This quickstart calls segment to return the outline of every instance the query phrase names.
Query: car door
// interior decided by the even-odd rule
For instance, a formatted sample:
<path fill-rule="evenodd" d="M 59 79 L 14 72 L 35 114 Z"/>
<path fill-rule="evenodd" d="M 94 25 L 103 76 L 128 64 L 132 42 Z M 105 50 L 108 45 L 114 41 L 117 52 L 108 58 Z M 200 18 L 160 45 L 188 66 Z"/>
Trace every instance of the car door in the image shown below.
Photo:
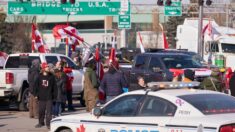
<path fill-rule="evenodd" d="M 130 86 L 131 88 L 136 87 L 138 83 L 137 83 L 138 81 L 137 80 L 138 76 L 140 76 L 144 77 L 145 72 L 148 61 L 148 58 L 150 57 L 146 56 L 140 55 L 138 56 L 137 56 L 135 60 L 135 64 L 133 66 L 130 72 Z"/>
<path fill-rule="evenodd" d="M 74 62 L 67 57 L 65 56 L 60 56 L 61 61 L 62 60 L 65 60 L 67 63 L 69 67 L 73 69 L 72 71 L 74 76 L 73 85 L 72 83 L 73 89 L 73 94 L 76 93 L 80 93 L 83 89 L 83 77 L 84 73 L 83 69 L 78 69 L 78 68 Z"/>
<path fill-rule="evenodd" d="M 171 129 L 168 128 L 167 125 L 173 118 L 177 109 L 177 106 L 170 102 L 165 99 L 159 97 L 148 95 L 145 99 L 142 106 L 137 115 L 140 118 L 144 118 L 142 119 L 148 120 L 148 123 L 157 123 L 157 130 L 160 132 L 172 132 Z"/>
<path fill-rule="evenodd" d="M 156 57 L 152 56 L 150 59 L 149 64 L 144 75 L 145 75 L 146 82 L 161 81 L 163 80 L 163 77 L 165 73 L 164 73 L 162 64 L 158 57 Z"/>
<path fill-rule="evenodd" d="M 151 122 L 153 123 L 148 123 L 148 121 L 143 118 L 141 120 L 140 117 L 136 117 L 136 114 L 140 106 L 142 101 L 143 101 L 144 95 L 128 95 L 119 98 L 110 103 L 102 109 L 102 114 L 99 118 L 94 116 L 94 119 L 81 121 L 81 123 L 85 124 L 86 128 L 87 131 L 100 132 L 137 132 L 135 131 L 142 132 L 160 132 L 158 131 L 157 130 L 157 123 Z"/>

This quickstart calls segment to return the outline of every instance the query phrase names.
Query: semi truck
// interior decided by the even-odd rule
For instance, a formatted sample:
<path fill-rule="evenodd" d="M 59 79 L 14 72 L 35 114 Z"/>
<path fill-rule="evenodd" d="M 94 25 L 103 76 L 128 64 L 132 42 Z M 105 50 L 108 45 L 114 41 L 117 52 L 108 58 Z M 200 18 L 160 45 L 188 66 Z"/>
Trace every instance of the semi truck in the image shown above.
<path fill-rule="evenodd" d="M 202 48 L 203 46 L 203 59 L 208 63 L 222 68 L 223 67 L 231 67 L 234 71 L 235 67 L 235 55 L 235 29 L 234 29 L 227 27 L 219 26 L 214 20 L 210 19 L 203 19 L 203 29 L 205 29 L 206 25 L 211 22 L 211 36 L 207 33 L 203 33 L 204 38 L 203 41 Z M 179 49 L 187 49 L 188 51 L 197 52 L 198 50 L 198 19 L 196 18 L 186 18 L 183 24 L 177 26 L 176 43 L 176 48 Z"/>

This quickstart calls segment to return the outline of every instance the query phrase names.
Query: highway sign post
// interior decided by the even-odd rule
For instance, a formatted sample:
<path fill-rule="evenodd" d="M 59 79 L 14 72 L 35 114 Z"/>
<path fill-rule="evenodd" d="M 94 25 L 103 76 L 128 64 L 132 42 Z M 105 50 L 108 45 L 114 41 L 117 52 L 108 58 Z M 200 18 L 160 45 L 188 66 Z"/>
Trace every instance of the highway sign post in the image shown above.
<path fill-rule="evenodd" d="M 119 15 L 118 24 L 118 28 L 121 29 L 130 29 L 131 27 L 131 19 L 130 15 Z"/>
<path fill-rule="evenodd" d="M 67 3 L 63 4 L 59 3 L 61 2 L 45 1 L 25 2 L 21 3 L 21 2 L 8 1 L 8 14 L 11 15 L 11 14 L 18 15 L 66 15 L 70 14 L 79 15 L 104 15 L 115 16 L 119 15 L 120 11 L 120 2 L 109 2 L 105 1 L 85 2 L 86 1 L 81 2 L 77 2 L 74 4 Z M 130 14 L 130 10 L 129 9 L 126 13 L 126 14 Z"/>
<path fill-rule="evenodd" d="M 182 16 L 182 5 L 181 1 L 176 1 L 178 2 L 172 1 L 172 4 L 169 6 L 165 5 L 164 8 L 164 15 L 167 16 Z"/>

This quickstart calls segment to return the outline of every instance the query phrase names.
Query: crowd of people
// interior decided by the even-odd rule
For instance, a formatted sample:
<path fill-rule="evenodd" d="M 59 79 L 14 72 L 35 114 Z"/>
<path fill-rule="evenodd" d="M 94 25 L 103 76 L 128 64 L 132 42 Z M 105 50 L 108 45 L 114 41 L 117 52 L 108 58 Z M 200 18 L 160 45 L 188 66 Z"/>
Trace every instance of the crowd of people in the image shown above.
<path fill-rule="evenodd" d="M 68 111 L 74 111 L 72 100 L 72 81 L 73 83 L 72 69 L 68 67 L 65 61 L 61 61 L 57 62 L 55 66 L 52 64 L 42 63 L 40 66 L 40 63 L 38 59 L 32 61 L 32 65 L 30 69 L 29 67 L 28 74 L 28 78 L 30 94 L 29 105 L 29 114 L 30 118 L 34 118 L 38 119 L 38 124 L 34 127 L 39 128 L 45 125 L 46 125 L 49 130 L 50 126 L 50 122 L 53 117 L 55 117 L 60 116 L 63 111 L 65 111 L 65 105 L 67 101 L 68 107 Z M 45 117 L 46 119 L 46 124 L 44 121 Z"/>
<path fill-rule="evenodd" d="M 72 84 L 73 80 L 72 69 L 68 67 L 65 61 L 60 61 L 56 63 L 56 65 L 44 63 L 40 64 L 39 60 L 33 60 L 31 68 L 28 71 L 28 77 L 30 94 L 29 107 L 29 114 L 30 118 L 38 118 L 38 124 L 34 127 L 39 128 L 45 125 L 50 129 L 50 120 L 55 117 L 60 116 L 63 111 L 65 111 L 66 102 L 68 107 L 68 111 L 74 111 L 72 99 Z M 105 72 L 102 78 L 98 77 L 96 68 L 97 62 L 92 59 L 86 63 L 86 69 L 84 75 L 84 97 L 87 112 L 91 112 L 94 107 L 101 103 L 105 103 L 111 100 L 117 96 L 125 92 L 130 91 L 142 89 L 146 89 L 147 85 L 143 76 L 139 76 L 137 79 L 138 86 L 134 88 L 129 88 L 127 80 L 124 74 L 119 68 L 119 64 L 115 62 L 109 62 L 105 67 Z M 212 69 L 212 73 L 210 77 L 204 78 L 199 87 L 201 89 L 212 90 L 222 92 L 228 88 L 226 87 L 230 87 L 232 97 L 235 96 L 235 74 L 229 74 L 230 78 L 228 84 L 222 83 L 228 81 L 223 79 L 224 74 L 215 68 L 216 69 Z M 172 82 L 179 81 L 186 82 L 190 82 L 195 80 L 195 72 L 189 69 L 185 69 L 183 75 L 178 75 L 173 78 Z"/>

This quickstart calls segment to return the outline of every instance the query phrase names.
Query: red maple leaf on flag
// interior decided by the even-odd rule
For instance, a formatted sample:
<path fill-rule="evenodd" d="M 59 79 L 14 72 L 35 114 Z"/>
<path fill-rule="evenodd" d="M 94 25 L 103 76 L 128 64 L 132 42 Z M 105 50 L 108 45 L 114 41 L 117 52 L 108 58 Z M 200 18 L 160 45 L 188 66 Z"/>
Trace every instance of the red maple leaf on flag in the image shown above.
<path fill-rule="evenodd" d="M 77 132 L 85 132 L 85 128 L 83 124 L 82 125 L 81 124 L 79 128 L 77 128 Z"/>

